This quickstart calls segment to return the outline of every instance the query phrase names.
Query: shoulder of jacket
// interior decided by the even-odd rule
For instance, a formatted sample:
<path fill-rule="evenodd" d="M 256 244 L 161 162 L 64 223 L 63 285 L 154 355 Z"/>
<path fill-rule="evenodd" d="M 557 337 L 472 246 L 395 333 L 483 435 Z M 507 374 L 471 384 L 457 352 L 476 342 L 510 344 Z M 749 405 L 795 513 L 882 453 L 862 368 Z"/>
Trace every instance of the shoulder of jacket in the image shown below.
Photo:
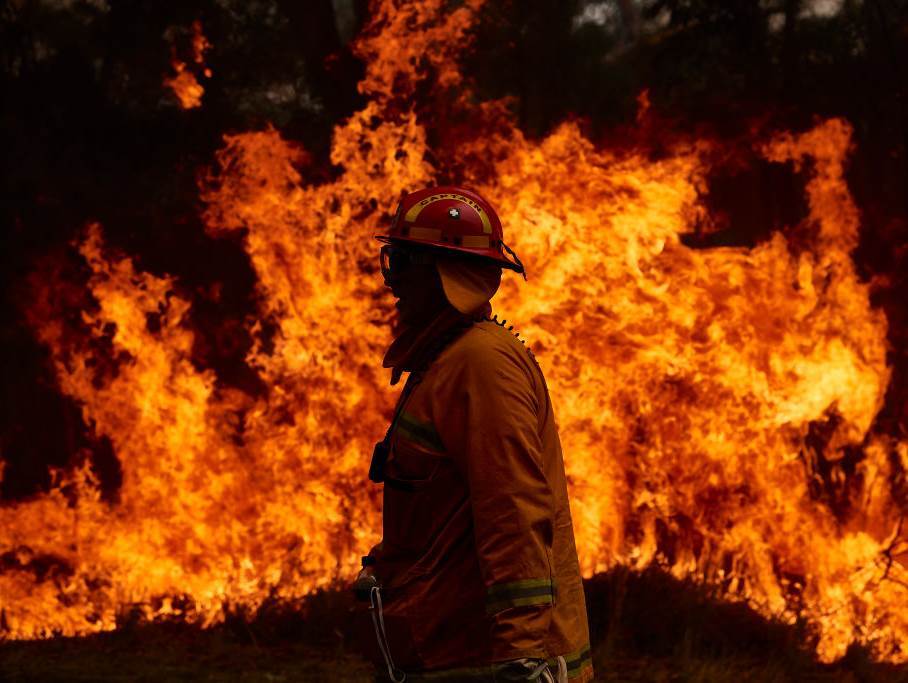
<path fill-rule="evenodd" d="M 451 349 L 459 354 L 481 355 L 497 352 L 511 348 L 512 337 L 500 327 L 496 323 L 484 320 L 473 324 L 466 332 L 451 345 Z"/>
<path fill-rule="evenodd" d="M 474 324 L 466 332 L 447 348 L 440 359 L 444 363 L 489 365 L 508 361 L 529 370 L 529 364 L 536 364 L 533 354 L 517 335 L 499 322 L 492 320 L 485 320 Z"/>
<path fill-rule="evenodd" d="M 506 320 L 501 321 L 496 318 L 494 319 L 488 319 L 477 325 L 481 330 L 496 338 L 500 342 L 517 353 L 522 358 L 528 357 L 538 368 L 538 362 L 530 347 L 521 336 L 520 332 L 514 329 L 514 325 L 508 325 Z"/>

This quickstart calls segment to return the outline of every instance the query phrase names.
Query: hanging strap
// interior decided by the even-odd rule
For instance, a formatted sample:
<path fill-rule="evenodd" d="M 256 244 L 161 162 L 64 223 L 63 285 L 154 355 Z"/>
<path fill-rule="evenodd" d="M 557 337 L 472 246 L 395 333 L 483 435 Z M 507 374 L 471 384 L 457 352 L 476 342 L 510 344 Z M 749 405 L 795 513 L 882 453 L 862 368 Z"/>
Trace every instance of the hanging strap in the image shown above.
<path fill-rule="evenodd" d="M 527 276 L 525 267 L 515 252 L 507 245 L 506 245 L 502 239 L 501 245 L 513 258 L 516 262 L 520 269 L 520 272 L 526 282 Z"/>
<path fill-rule="evenodd" d="M 386 635 L 380 591 L 380 587 L 373 586 L 370 593 L 371 615 L 379 647 L 385 661 L 390 679 L 395 683 L 403 683 L 406 679 L 406 673 L 397 669 L 393 663 Z"/>
<path fill-rule="evenodd" d="M 558 656 L 557 659 L 558 668 L 558 672 L 557 676 L 556 683 L 568 683 L 568 674 L 566 660 L 564 656 Z"/>

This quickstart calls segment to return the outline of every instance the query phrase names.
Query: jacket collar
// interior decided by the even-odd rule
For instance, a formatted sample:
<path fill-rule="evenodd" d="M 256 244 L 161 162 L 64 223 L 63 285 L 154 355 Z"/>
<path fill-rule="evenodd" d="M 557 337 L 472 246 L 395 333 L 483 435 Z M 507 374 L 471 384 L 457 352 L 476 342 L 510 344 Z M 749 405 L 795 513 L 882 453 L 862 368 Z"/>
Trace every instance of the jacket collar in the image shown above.
<path fill-rule="evenodd" d="M 457 327 L 466 328 L 471 322 L 480 320 L 492 313 L 491 305 L 487 302 L 471 314 L 462 314 L 450 305 L 444 307 L 440 313 L 427 323 L 418 327 L 405 328 L 391 344 L 387 350 L 383 360 L 383 367 L 392 368 L 391 385 L 396 385 L 402 373 L 425 369 L 425 365 L 431 362 L 440 350 L 440 346 Z"/>

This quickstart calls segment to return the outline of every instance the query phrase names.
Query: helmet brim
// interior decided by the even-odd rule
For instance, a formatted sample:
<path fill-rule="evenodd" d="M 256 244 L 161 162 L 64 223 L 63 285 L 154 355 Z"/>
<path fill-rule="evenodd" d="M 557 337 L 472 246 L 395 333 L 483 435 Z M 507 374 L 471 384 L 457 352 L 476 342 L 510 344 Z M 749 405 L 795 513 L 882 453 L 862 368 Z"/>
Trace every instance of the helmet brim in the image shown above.
<path fill-rule="evenodd" d="M 462 247 L 443 242 L 436 242 L 419 239 L 376 234 L 372 237 L 381 242 L 386 244 L 403 243 L 418 248 L 423 247 L 431 251 L 449 255 L 453 252 L 487 262 L 492 262 L 500 266 L 522 274 L 524 270 L 523 266 L 512 261 L 503 256 L 499 258 L 469 247 Z"/>

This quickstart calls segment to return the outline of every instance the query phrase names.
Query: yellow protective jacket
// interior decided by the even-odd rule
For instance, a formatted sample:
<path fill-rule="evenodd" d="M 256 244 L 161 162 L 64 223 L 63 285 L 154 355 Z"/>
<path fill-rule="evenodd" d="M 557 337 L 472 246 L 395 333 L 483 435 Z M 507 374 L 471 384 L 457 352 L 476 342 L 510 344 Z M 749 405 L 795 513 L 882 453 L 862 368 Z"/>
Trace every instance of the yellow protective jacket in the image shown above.
<path fill-rule="evenodd" d="M 397 667 L 408 673 L 408 680 L 493 680 L 494 663 L 521 658 L 565 659 L 572 682 L 592 681 L 587 615 L 572 527 L 561 448 L 548 390 L 538 363 L 522 342 L 495 320 L 477 318 L 439 353 L 423 372 L 412 371 L 402 395 L 389 436 L 390 452 L 384 465 L 383 540 L 372 552 L 375 573 L 383 586 L 385 622 L 391 653 Z M 427 334 L 450 334 L 451 326 L 439 320 Z"/>

